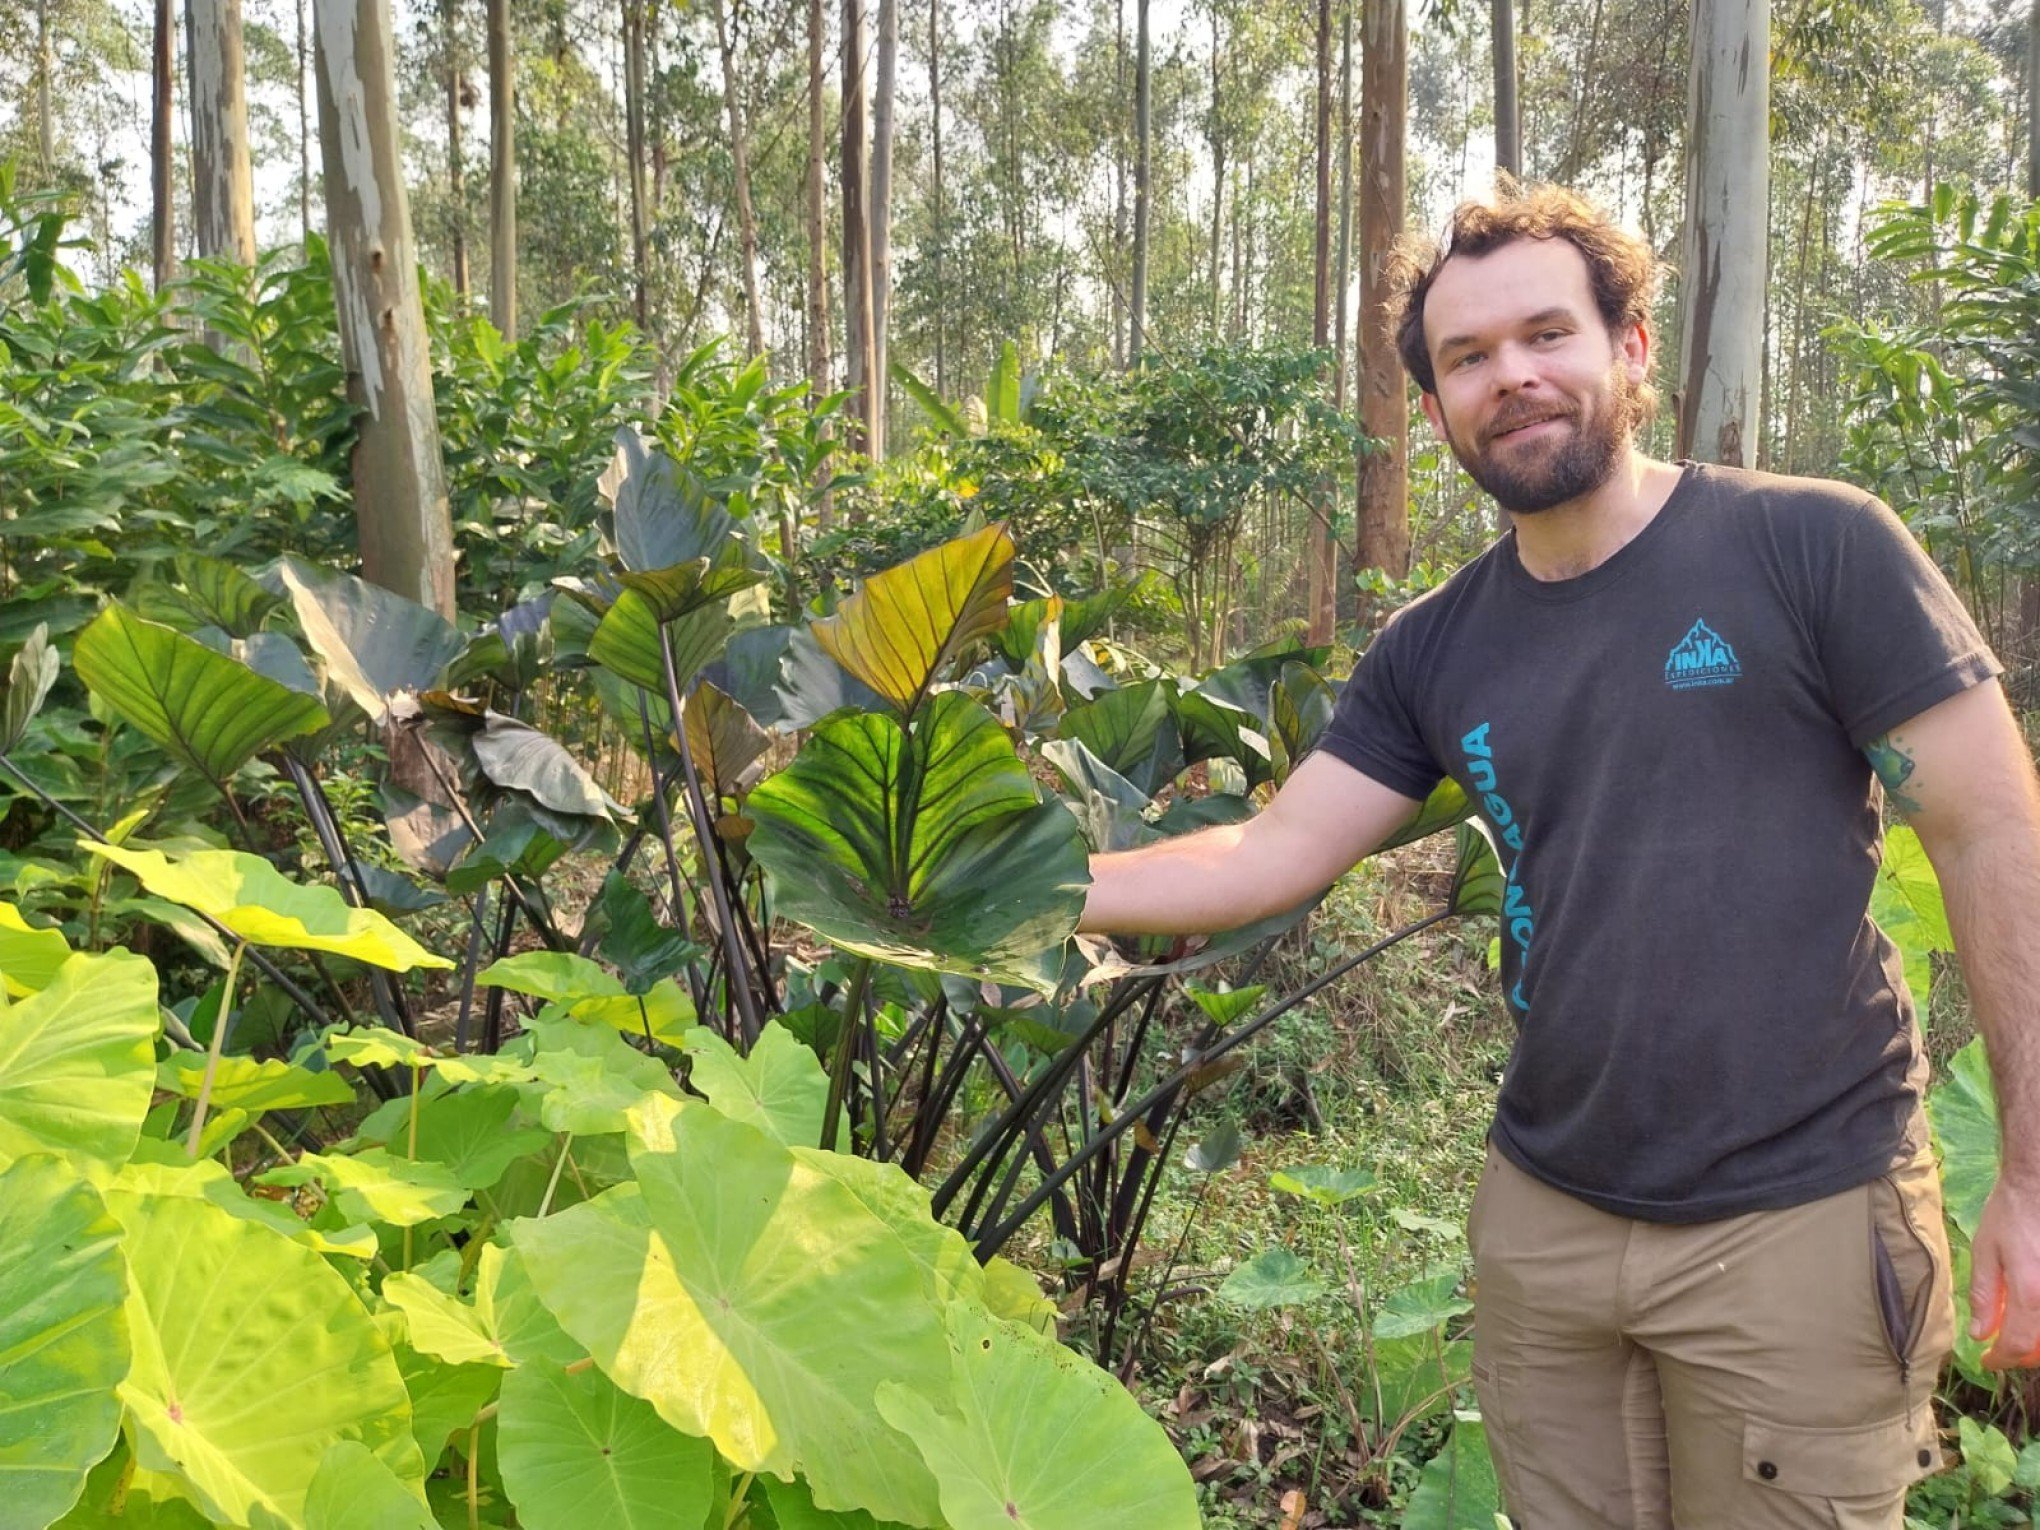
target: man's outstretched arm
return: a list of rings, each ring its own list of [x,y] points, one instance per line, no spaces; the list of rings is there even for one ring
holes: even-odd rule
[[[1227,930],[1295,907],[1324,889],[1419,811],[1420,803],[1375,781],[1330,755],[1318,753],[1304,761],[1261,813],[1241,824],[1217,826],[1131,851],[1094,856],[1081,929],[1123,934],[1201,934]]]
[[[1974,1238],[1971,1301],[1975,1337],[1996,1336],[1985,1362],[1998,1367],[2040,1364],[2040,780],[2001,688],[1990,680],[1948,699],[1875,741],[1867,751],[1891,798],[1917,830],[1941,883],[1954,940],[1996,1085],[2002,1134],[2000,1173]]]

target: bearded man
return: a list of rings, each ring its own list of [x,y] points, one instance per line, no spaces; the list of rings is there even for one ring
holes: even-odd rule
[[[1868,916],[1886,796],[1914,824],[1943,884],[1961,964],[1996,1075],[2004,1133],[2001,1174],[1975,1241],[1971,1305],[1995,1366],[2033,1361],[2040,1336],[2040,785],[1984,642],[1952,591],[1888,507],[1848,485],[1649,459],[1633,439],[1652,411],[1650,309],[1659,273],[1649,248],[1570,192],[1544,187],[1458,208],[1444,242],[1407,255],[1399,346],[1430,422],[1511,523],[1495,545],[1389,623],[1354,670],[1323,743],[1253,820],[1094,860],[1085,928],[1158,934],[1224,930],[1302,903],[1382,842],[1448,774],[1478,804],[1507,870],[1501,985],[1517,1031],[1468,1228],[1476,1273],[1474,1379],[1510,1513],[1528,1530],[1902,1526],[1905,1489],[1940,1464],[1931,1397],[1953,1337],[1952,1286],[1935,1163],[1921,1104],[1928,1066],[1896,951]]]

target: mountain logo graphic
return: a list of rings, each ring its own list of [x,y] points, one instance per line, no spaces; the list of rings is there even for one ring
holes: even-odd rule
[[[1676,690],[1731,684],[1742,675],[1741,666],[1733,648],[1702,620],[1696,620],[1689,632],[1671,650],[1665,665],[1665,684]]]

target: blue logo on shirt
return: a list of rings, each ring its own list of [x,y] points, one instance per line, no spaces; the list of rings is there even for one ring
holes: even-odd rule
[[[1742,669],[1733,648],[1702,620],[1696,620],[1689,632],[1670,652],[1665,665],[1665,684],[1676,690],[1731,684],[1742,675]]]

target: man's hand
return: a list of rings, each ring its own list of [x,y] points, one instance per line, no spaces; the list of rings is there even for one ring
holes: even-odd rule
[[[1984,1365],[1998,1370],[2040,1364],[2040,1186],[2002,1176],[1987,1200],[1973,1242],[1970,1293],[1972,1339],[1994,1341],[1984,1357]]]

